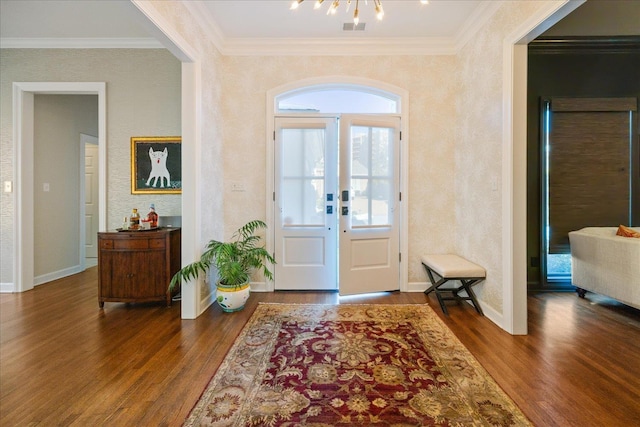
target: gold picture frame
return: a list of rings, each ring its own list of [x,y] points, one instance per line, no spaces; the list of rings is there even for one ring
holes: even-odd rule
[[[182,190],[181,182],[181,137],[131,137],[131,194],[181,194]]]

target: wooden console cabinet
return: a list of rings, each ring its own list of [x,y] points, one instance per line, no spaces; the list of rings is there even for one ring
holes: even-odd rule
[[[128,232],[102,232],[98,233],[99,303],[100,308],[104,308],[104,302],[133,302],[166,301],[167,306],[171,305],[172,294],[168,291],[169,282],[174,274],[180,269],[181,253],[181,228],[161,228],[157,230]]]

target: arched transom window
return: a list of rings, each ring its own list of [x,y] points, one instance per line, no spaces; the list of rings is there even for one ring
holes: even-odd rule
[[[370,114],[389,114],[400,113],[400,96],[382,90],[364,86],[354,85],[326,85],[309,86],[284,93],[275,98],[275,105],[276,113],[347,113]]]

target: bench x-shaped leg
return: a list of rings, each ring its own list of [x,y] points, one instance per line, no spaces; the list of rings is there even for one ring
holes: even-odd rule
[[[471,286],[485,279],[482,277],[442,277],[438,280],[435,280],[434,274],[440,276],[429,267],[423,263],[425,269],[429,278],[431,285],[424,293],[428,295],[430,293],[434,291],[443,312],[448,316],[448,311],[444,302],[446,300],[467,300],[471,301],[478,314],[483,315],[483,313],[479,303],[476,298],[475,294],[471,288]],[[441,286],[450,281],[454,281],[458,279],[461,283],[461,286],[452,288],[441,288]],[[459,292],[464,289],[468,296],[464,297],[460,296]],[[451,293],[452,297],[443,297],[443,293]]]

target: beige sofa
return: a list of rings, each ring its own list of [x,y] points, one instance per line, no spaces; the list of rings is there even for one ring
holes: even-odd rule
[[[640,309],[640,238],[622,237],[616,235],[617,227],[589,227],[569,233],[572,261],[572,282],[580,296],[584,296],[585,291],[590,291],[610,297],[630,306]],[[640,231],[637,226],[634,230]]]

